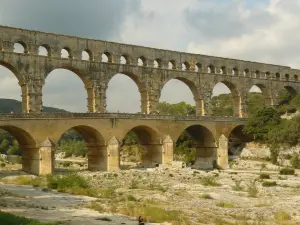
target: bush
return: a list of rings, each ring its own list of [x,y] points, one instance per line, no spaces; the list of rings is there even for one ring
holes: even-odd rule
[[[261,173],[259,177],[261,178],[259,179],[270,179],[270,175],[265,173]]]
[[[277,186],[277,183],[274,181],[264,181],[262,184],[262,186],[267,187]]]
[[[249,198],[250,197],[256,198],[258,194],[258,189],[256,185],[256,181],[254,180],[255,181],[251,181],[250,184],[249,183],[247,190]]]
[[[89,188],[89,186],[88,181],[84,178],[76,174],[71,174],[67,175],[63,175],[65,176],[58,175],[52,176],[54,175],[48,175],[47,178],[47,187],[52,189],[56,189],[59,191],[65,191],[70,188],[84,188],[82,189]]]
[[[221,186],[218,182],[216,177],[211,176],[207,176],[202,178],[201,177],[201,181],[202,185],[207,186]]]
[[[279,171],[280,175],[295,175],[295,170],[292,168],[284,168],[280,169],[280,173]]]
[[[300,169],[300,159],[298,154],[295,153],[291,156],[290,161],[291,164],[294,168],[299,169]]]
[[[209,194],[202,194],[200,197],[204,199],[213,199],[213,197]]]
[[[284,221],[291,220],[291,216],[289,215],[290,214],[284,211],[277,211],[274,216],[275,220],[278,222]]]
[[[58,225],[58,223],[44,223],[36,221],[37,220],[28,219],[24,217],[15,216],[15,215],[0,211],[0,224],[11,225]]]
[[[245,189],[241,186],[241,180],[234,180],[235,184],[236,185],[232,186],[232,189],[235,191],[241,191]]]

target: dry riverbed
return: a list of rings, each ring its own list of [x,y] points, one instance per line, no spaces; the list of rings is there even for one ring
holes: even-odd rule
[[[90,184],[100,195],[95,197],[88,197],[63,193],[58,193],[42,187],[34,187],[3,183],[13,183],[22,176],[34,177],[5,171],[0,172],[1,183],[0,188],[0,210],[44,221],[61,221],[65,224],[75,225],[80,224],[125,224],[132,225],[137,223],[134,217],[139,213],[144,214],[151,221],[151,212],[160,220],[165,218],[171,223],[170,217],[175,218],[172,224],[206,224],[227,225],[236,224],[240,225],[253,224],[287,224],[292,225],[300,224],[300,177],[296,175],[279,175],[278,170],[270,165],[270,169],[262,172],[270,175],[270,179],[260,179],[260,171],[256,169],[219,171],[206,172],[187,168],[163,167],[152,169],[135,169],[110,173],[106,172],[92,172],[82,171],[77,173],[89,180]]]

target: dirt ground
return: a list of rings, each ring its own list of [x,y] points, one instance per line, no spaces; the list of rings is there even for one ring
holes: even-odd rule
[[[247,169],[243,170],[237,164],[234,169],[223,171],[216,170],[208,172],[186,168],[179,168],[172,166],[163,166],[152,169],[135,169],[119,171],[113,173],[80,171],[76,173],[88,178],[94,187],[112,189],[124,196],[131,196],[138,201],[150,201],[167,210],[175,210],[181,213],[181,216],[187,218],[189,224],[214,224],[219,225],[242,224],[300,224],[300,177],[296,175],[279,175],[278,168],[270,164],[265,167],[262,173],[270,175],[270,179],[260,179],[260,162],[254,161],[239,161],[240,165],[247,164]],[[54,192],[28,186],[6,184],[0,183],[0,210],[44,221],[63,221],[67,224],[74,225],[85,223],[90,224],[137,224],[136,219],[111,213],[105,214],[87,208],[87,204],[96,200],[101,206],[109,207],[112,202],[111,196],[109,201],[87,197]],[[0,179],[8,180],[24,174],[18,171],[14,172],[2,170],[0,174]],[[116,207],[125,203],[115,199]],[[110,218],[111,222],[103,221],[103,218]]]

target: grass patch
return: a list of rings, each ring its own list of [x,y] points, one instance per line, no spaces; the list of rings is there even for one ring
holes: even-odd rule
[[[263,187],[270,187],[277,186],[277,183],[274,181],[264,181],[262,184]]]
[[[252,181],[251,181],[247,188],[248,196],[249,197],[251,197],[256,198],[258,194],[258,189],[256,183],[256,181],[254,180]]]
[[[214,199],[211,195],[206,193],[207,194],[202,194],[200,197],[204,199]]]
[[[281,174],[279,175],[295,175],[295,169],[291,168],[284,168],[280,169],[279,173]]]
[[[147,222],[159,223],[166,222],[172,222],[184,221],[182,214],[184,214],[182,212],[175,210],[167,210],[163,208],[156,205],[146,204],[142,204],[138,205],[134,204],[129,204],[129,203],[125,205],[125,207],[119,210],[119,213],[129,216],[134,217],[142,216],[146,221]]]
[[[12,214],[3,212],[0,212],[0,224],[11,225],[59,225],[59,223],[44,223],[34,220],[23,217],[16,216]]]
[[[279,222],[291,220],[291,218],[290,214],[284,211],[277,211],[274,216],[274,218],[277,222],[281,223]]]
[[[235,184],[236,185],[232,186],[232,190],[237,191],[242,191],[245,189],[241,186],[241,182],[243,181],[239,180],[234,180]]]
[[[272,206],[272,204],[265,202],[260,202],[256,204],[255,203],[255,207],[267,207]]]
[[[260,179],[270,179],[270,175],[265,173],[261,173],[259,176]]]
[[[229,202],[225,202],[221,201],[223,202],[218,202],[217,201],[216,206],[224,208],[233,208],[233,204]]]
[[[219,184],[217,178],[212,176],[207,176],[202,178],[201,179],[201,184],[205,186],[221,186],[221,184]]]

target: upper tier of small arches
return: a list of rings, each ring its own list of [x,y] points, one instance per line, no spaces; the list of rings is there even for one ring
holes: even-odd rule
[[[11,52],[15,52],[21,54],[40,55],[40,56],[66,59],[71,60],[83,60],[88,61],[131,65],[161,69],[176,70],[192,73],[217,74],[231,76],[248,77],[262,79],[272,79],[276,80],[297,82],[300,71],[288,67],[259,63],[215,57],[157,49],[150,48],[95,40],[51,34],[40,32],[3,27],[0,26],[0,29],[8,30],[0,36],[0,51]]]

